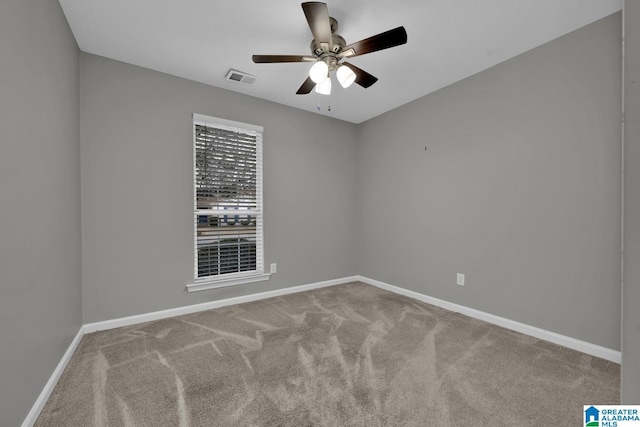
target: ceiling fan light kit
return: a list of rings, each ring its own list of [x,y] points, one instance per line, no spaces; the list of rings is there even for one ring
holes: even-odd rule
[[[306,2],[301,5],[311,31],[314,38],[311,43],[311,55],[253,55],[252,60],[257,63],[314,62],[309,71],[309,76],[298,90],[296,94],[309,94],[315,87],[315,92],[327,95],[331,94],[331,85],[330,72],[335,70],[337,80],[343,88],[348,88],[353,82],[367,89],[379,79],[374,76],[348,62],[344,62],[344,58],[351,58],[404,44],[408,41],[405,28],[401,26],[349,45],[347,45],[343,37],[336,33],[338,26],[337,20],[329,16],[327,5],[321,2]]]
[[[315,88],[315,92],[324,95],[330,95],[331,91],[331,79],[327,76],[321,83],[317,84]]]
[[[323,82],[328,77],[329,69],[328,65],[323,61],[317,61],[312,66],[309,71],[309,75],[311,79],[312,79],[314,83],[319,84]]]
[[[356,75],[352,69],[345,65],[341,65],[336,72],[336,76],[339,82],[343,88],[347,88],[356,80]]]

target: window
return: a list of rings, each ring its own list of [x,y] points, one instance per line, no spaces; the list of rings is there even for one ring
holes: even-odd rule
[[[193,118],[194,136],[194,241],[195,283],[187,286],[189,291],[267,280],[270,276],[264,273],[263,246],[262,175],[262,127],[194,114]]]

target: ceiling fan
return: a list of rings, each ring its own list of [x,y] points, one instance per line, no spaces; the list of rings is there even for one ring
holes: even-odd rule
[[[336,33],[338,26],[337,20],[329,16],[327,5],[321,2],[306,2],[301,4],[305,15],[314,38],[311,43],[311,49],[312,55],[253,55],[252,60],[257,63],[314,62],[309,71],[309,76],[298,90],[296,94],[309,94],[314,88],[317,93],[329,95],[331,91],[331,80],[328,73],[335,70],[337,78],[342,87],[346,88],[354,82],[367,89],[378,80],[375,76],[343,60],[407,43],[407,31],[401,26],[357,42],[347,45],[343,37]]]

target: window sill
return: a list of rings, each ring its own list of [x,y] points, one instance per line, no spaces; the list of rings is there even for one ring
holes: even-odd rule
[[[195,283],[187,284],[186,288],[188,292],[192,292],[225,287],[256,282],[269,280],[271,274],[267,273],[259,273],[261,274],[256,274],[230,277],[226,278],[212,279],[196,280]]]

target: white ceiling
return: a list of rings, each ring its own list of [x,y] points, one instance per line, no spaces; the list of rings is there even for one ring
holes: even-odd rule
[[[317,94],[295,95],[307,75],[310,63],[253,64],[251,54],[309,55],[312,36],[298,0],[59,0],[81,50],[226,89],[355,123],[360,123],[492,66],[622,9],[621,0],[327,0],[329,14],[338,20],[339,32],[349,44],[401,25],[408,31],[408,44],[354,58],[349,61],[379,78],[378,82],[368,89],[355,85],[343,90],[333,78],[333,89],[330,97]],[[250,86],[226,81],[225,76],[231,68],[257,76],[257,82]]]

